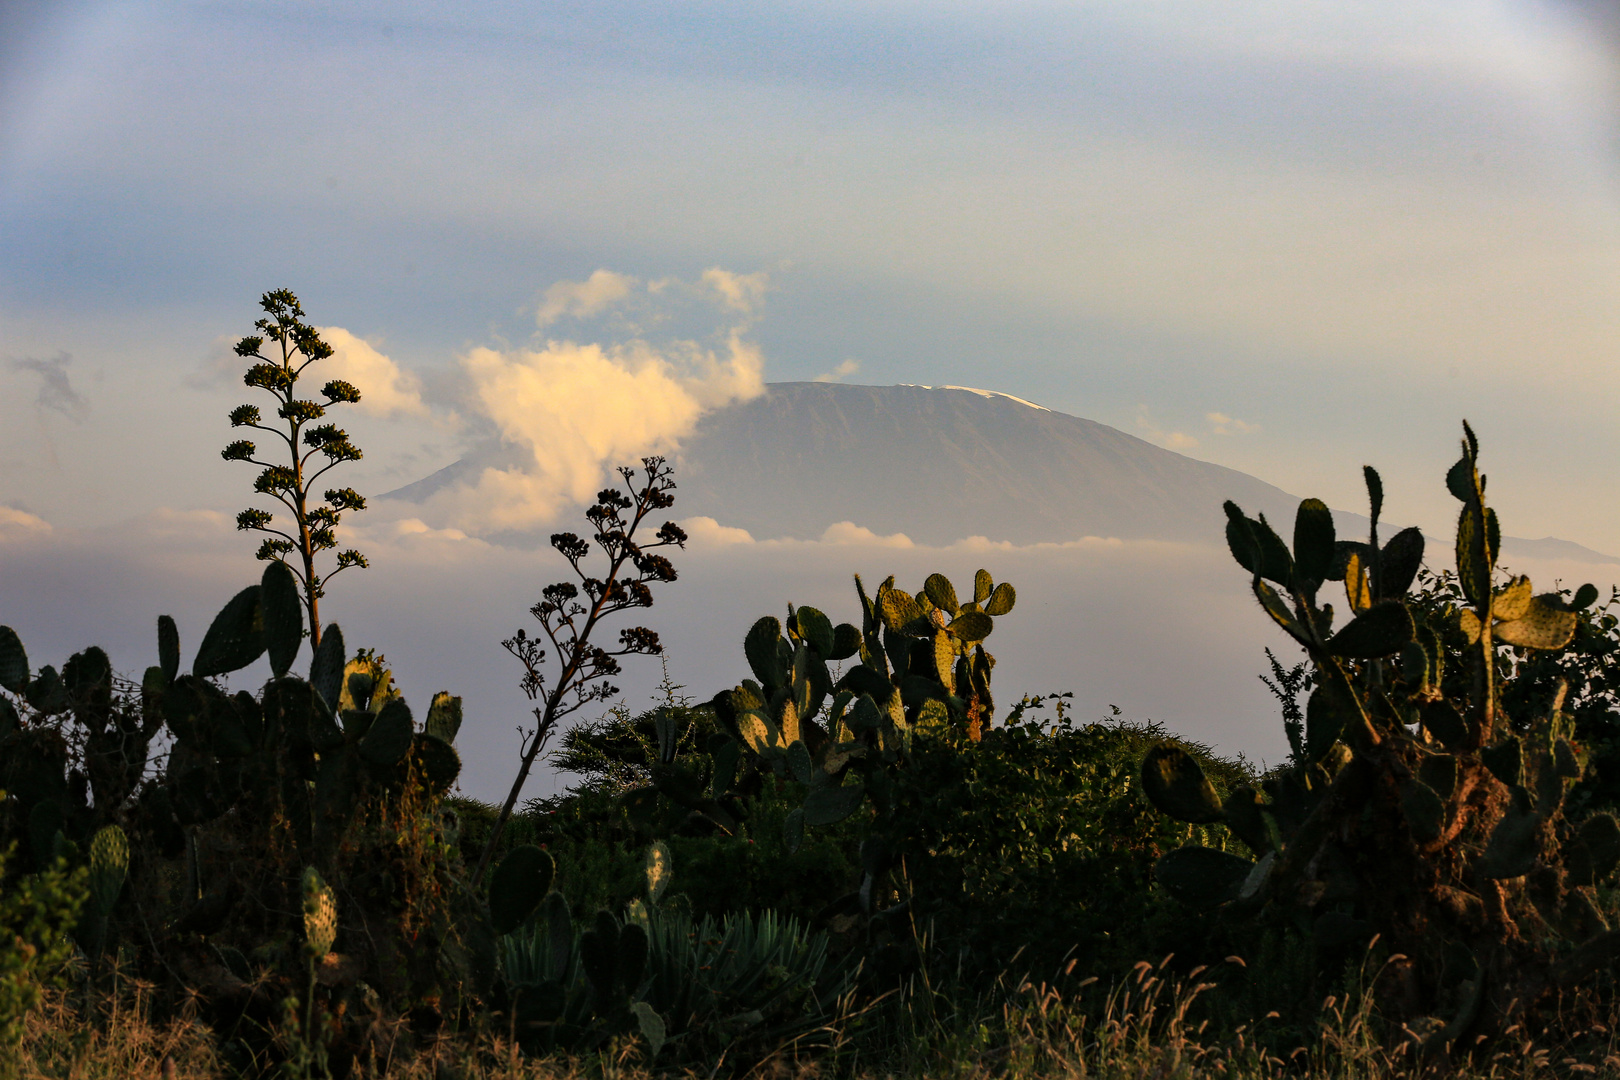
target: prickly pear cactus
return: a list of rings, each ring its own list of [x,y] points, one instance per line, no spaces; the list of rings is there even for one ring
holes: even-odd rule
[[[338,930],[338,913],[336,901],[331,889],[314,867],[307,867],[302,877],[303,923],[306,950],[310,956],[319,959],[332,951]]]
[[[1443,1055],[1467,1036],[1505,1031],[1542,1001],[1620,959],[1620,933],[1608,928],[1593,891],[1620,863],[1620,825],[1607,813],[1570,820],[1564,796],[1586,767],[1559,694],[1535,715],[1508,717],[1502,711],[1500,649],[1559,650],[1570,641],[1577,619],[1557,594],[1536,595],[1526,577],[1497,580],[1500,525],[1485,501],[1476,437],[1466,425],[1461,458],[1447,474],[1446,487],[1461,504],[1454,554],[1465,605],[1414,612],[1406,597],[1423,560],[1423,536],[1406,528],[1379,545],[1382,481],[1367,468],[1372,530],[1366,543],[1338,541],[1329,509],[1317,499],[1300,503],[1290,546],[1266,523],[1227,503],[1227,540],[1264,612],[1305,651],[1315,670],[1301,747],[1290,765],[1222,800],[1188,754],[1166,746],[1150,751],[1142,765],[1143,790],[1160,811],[1186,822],[1226,824],[1256,855],[1252,860],[1196,846],[1169,853],[1157,865],[1156,877],[1174,896],[1232,918],[1273,918],[1309,927],[1324,962],[1374,938],[1404,957],[1386,1011],[1421,1037],[1426,1052]],[[1442,690],[1446,665],[1461,661],[1473,670],[1470,691],[1448,697]],[[1342,583],[1349,617],[1340,626],[1321,592],[1328,582]]]

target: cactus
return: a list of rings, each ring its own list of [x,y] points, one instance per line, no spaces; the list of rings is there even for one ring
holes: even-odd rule
[[[789,607],[785,623],[767,615],[756,621],[744,638],[744,653],[754,677],[712,699],[717,714],[730,733],[710,746],[715,765],[713,797],[704,795],[689,777],[678,782],[669,766],[653,775],[659,791],[730,831],[741,810],[736,792],[721,792],[736,777],[735,754],[745,746],[758,766],[804,789],[803,804],[791,810],[784,821],[784,839],[791,852],[799,848],[806,828],[826,827],[847,819],[869,804],[878,816],[880,837],[889,811],[890,771],[902,766],[915,731],[977,740],[992,718],[991,672],[995,662],[984,646],[999,617],[1013,610],[1017,595],[1011,584],[998,584],[982,569],[974,577],[973,599],[965,603],[946,575],[932,573],[916,595],[900,590],[889,577],[869,596],[859,575],[854,578],[862,623],[834,625],[819,609]],[[895,846],[881,840],[872,844],[857,905],[870,912],[877,879],[888,872],[887,852]],[[827,664],[858,657],[834,685]]]
[[[452,742],[460,728],[460,699],[439,694],[421,731],[382,661],[365,653],[347,662],[341,628],[329,624],[313,657],[308,681],[285,670],[302,633],[300,604],[287,604],[286,566],[271,561],[258,584],[237,594],[210,624],[188,672],[182,665],[179,629],[168,616],[157,620],[158,662],[147,669],[137,693],[117,690],[105,652],[91,648],[75,654],[60,669],[31,670],[16,632],[0,628],[0,784],[8,791],[0,843],[24,837],[38,867],[84,864],[91,897],[74,936],[90,957],[148,934],[116,900],[128,876],[169,872],[163,861],[185,857],[181,901],[158,941],[175,932],[216,935],[222,949],[236,934],[262,935],[263,908],[238,903],[247,889],[275,898],[278,911],[296,909],[303,867],[314,866],[357,900],[370,934],[412,934],[412,948],[428,959],[399,991],[418,992],[464,963],[454,951],[435,952],[448,935],[451,906],[473,913],[478,905],[455,901],[455,882],[441,857],[399,859],[401,819],[453,831],[437,803],[458,777],[461,763]],[[273,676],[260,693],[228,692],[214,680],[269,652]],[[375,825],[390,817],[388,858],[369,858]],[[163,769],[150,772],[151,742],[165,731],[171,741]],[[308,941],[320,946],[321,901],[317,895]],[[433,929],[400,925],[409,918]]]
[[[521,845],[512,849],[497,866],[490,879],[489,890],[489,904],[492,924],[497,934],[510,934],[536,910],[547,895],[555,875],[555,862],[547,852],[533,845]]]
[[[1143,791],[1161,812],[1189,823],[1224,823],[1251,849],[1254,860],[1193,846],[1161,858],[1154,874],[1170,893],[1196,906],[1217,908],[1228,918],[1268,917],[1313,927],[1323,963],[1333,963],[1337,943],[1380,935],[1386,946],[1413,959],[1415,1014],[1391,1002],[1390,1017],[1421,1033],[1425,1053],[1443,1055],[1464,1036],[1504,1031],[1549,995],[1575,984],[1620,950],[1620,933],[1607,931],[1591,892],[1620,862],[1620,825],[1607,813],[1570,821],[1565,794],[1586,769],[1561,690],[1533,714],[1509,717],[1501,709],[1499,648],[1558,650],[1570,641],[1578,618],[1555,594],[1536,596],[1527,578],[1494,581],[1501,527],[1485,502],[1476,437],[1466,425],[1461,458],[1447,475],[1447,488],[1462,504],[1454,551],[1463,605],[1414,605],[1407,596],[1423,557],[1423,536],[1409,528],[1378,544],[1383,485],[1375,470],[1365,469],[1372,521],[1366,544],[1338,541],[1326,506],[1314,499],[1300,503],[1290,548],[1265,521],[1226,503],[1228,543],[1264,612],[1304,648],[1316,670],[1307,706],[1303,754],[1265,779],[1260,790],[1239,789],[1222,801],[1187,755],[1168,746],[1152,750],[1142,762]],[[1328,581],[1343,581],[1350,617],[1339,629],[1319,592]],[[1458,661],[1472,670],[1472,689],[1448,698],[1446,673]]]
[[[311,958],[318,959],[330,953],[334,947],[338,926],[338,915],[336,901],[332,891],[314,867],[307,867],[302,875],[303,925],[306,951]]]

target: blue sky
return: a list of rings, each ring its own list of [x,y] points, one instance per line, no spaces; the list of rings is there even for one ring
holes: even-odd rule
[[[657,361],[691,406],[648,435],[675,442],[692,416],[741,394],[747,378],[960,384],[1006,391],[1359,510],[1359,464],[1383,468],[1392,516],[1444,531],[1452,509],[1439,483],[1466,415],[1478,427],[1506,530],[1619,551],[1620,170],[1614,31],[1587,6],[1522,0],[1066,3],[35,3],[0,7],[0,500],[18,529],[110,529],[142,515],[234,511],[247,481],[216,455],[240,389],[221,368],[222,343],[249,330],[261,291],[292,287],[318,325],[343,329],[398,387],[400,407],[359,416],[351,425],[368,454],[351,482],[372,492],[415,480],[492,435],[525,434],[489,403],[503,378],[586,357],[598,376]],[[587,431],[555,458],[576,471],[532,498],[536,525],[583,474],[626,449]],[[539,320],[548,293],[606,270],[628,284],[621,299]],[[481,518],[464,506],[426,526],[476,532]],[[714,282],[756,282],[742,304]]]

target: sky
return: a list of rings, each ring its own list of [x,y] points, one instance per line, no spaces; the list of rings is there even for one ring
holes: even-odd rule
[[[255,569],[228,521],[249,495],[245,467],[220,461],[228,408],[247,399],[229,343],[251,330],[261,292],[290,287],[339,351],[330,364],[367,390],[348,427],[367,452],[345,481],[373,493],[414,481],[494,438],[518,449],[518,462],[421,509],[372,511],[356,535],[396,561],[391,582],[456,603],[410,545],[449,545],[476,566],[491,641],[523,614],[501,560],[537,558],[498,539],[566,519],[615,463],[652,446],[673,452],[703,414],[781,380],[983,386],[1086,417],[1349,509],[1361,509],[1360,464],[1381,466],[1392,516],[1445,534],[1453,510],[1440,482],[1466,416],[1477,428],[1505,532],[1620,552],[1616,342],[1620,340],[1620,27],[1599,4],[1521,0],[1066,3],[116,3],[0,3],[0,605],[0,617],[64,649],[75,634],[135,634],[96,613],[112,602],[141,634],[167,594],[199,621]]]

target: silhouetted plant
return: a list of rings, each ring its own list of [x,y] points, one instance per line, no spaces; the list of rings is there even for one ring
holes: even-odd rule
[[[245,461],[263,467],[254,485],[256,492],[274,497],[291,512],[296,535],[271,527],[272,513],[252,507],[237,514],[237,529],[269,533],[257,551],[257,559],[285,561],[292,554],[302,566],[290,566],[299,581],[308,618],[312,648],[320,643],[319,602],[330,579],[351,566],[367,567],[365,556],[351,548],[337,553],[336,568],[324,576],[316,573],[315,557],[338,546],[334,533],[344,511],[365,509],[365,499],[349,487],[324,491],[324,505],[311,505],[310,493],[319,477],[342,462],[361,460],[362,451],[350,442],[347,432],[330,423],[305,427],[324,418],[329,406],[360,401],[360,391],[347,381],[330,380],[321,388],[322,402],[297,398],[295,386],[308,365],[331,356],[333,350],[303,318],[304,313],[296,296],[286,289],[265,293],[260,304],[268,316],[254,323],[265,336],[245,336],[235,346],[236,355],[256,361],[243,376],[246,385],[266,390],[277,399],[280,427],[263,424],[259,407],[245,403],[230,412],[231,427],[248,427],[272,433],[287,444],[286,463],[258,459],[254,441],[234,440],[221,453],[226,460]],[[267,336],[279,349],[279,356],[261,354]],[[309,462],[319,454],[326,462],[311,471]]]
[[[619,690],[608,680],[621,672],[618,656],[662,654],[658,634],[642,626],[620,630],[617,650],[604,649],[590,640],[603,619],[621,612],[652,605],[651,583],[675,581],[677,574],[669,560],[652,549],[670,546],[684,547],[687,536],[673,521],[664,522],[652,543],[638,544],[635,538],[648,514],[674,505],[672,470],[660,456],[642,458],[643,476],[639,490],[634,467],[618,468],[628,495],[615,488],[603,489],[585,515],[593,531],[590,542],[569,531],[551,535],[550,543],[567,561],[580,584],[565,580],[544,587],[541,600],[530,609],[544,636],[531,637],[522,629],[502,643],[526,668],[521,687],[532,702],[536,726],[526,731],[520,728],[520,767],[497,818],[472,879],[480,883],[533,765],[562,718],[591,703],[612,698]],[[606,574],[600,579],[589,574],[582,565],[592,551],[592,541],[608,559]],[[543,666],[552,655],[556,670],[549,683]]]

